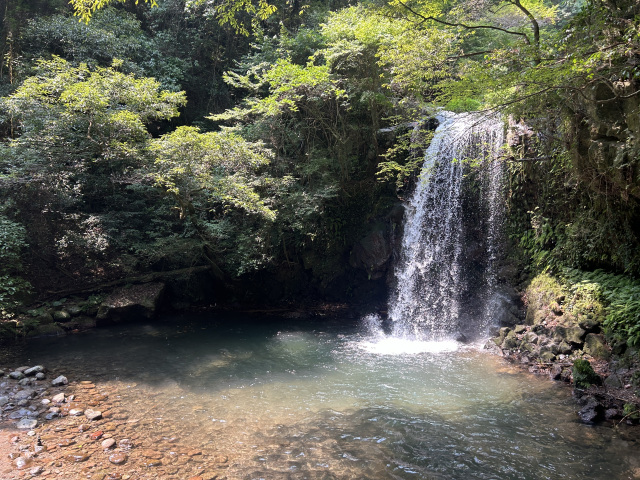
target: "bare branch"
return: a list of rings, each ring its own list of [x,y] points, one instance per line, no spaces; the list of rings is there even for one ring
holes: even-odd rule
[[[469,30],[486,29],[500,31],[508,34],[522,37],[527,45],[531,45],[531,42],[527,34],[520,32],[505,29],[497,26],[487,25],[469,25],[462,23],[453,23],[431,16],[425,16],[416,11],[402,1],[398,1],[399,4],[413,15],[421,19],[418,25],[430,20],[440,24],[452,27],[460,27]],[[538,41],[539,39],[539,30],[538,32]],[[534,28],[534,35],[536,32]]]

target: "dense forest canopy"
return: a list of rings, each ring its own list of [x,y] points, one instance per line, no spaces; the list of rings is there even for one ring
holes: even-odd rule
[[[638,203],[640,196],[639,148],[640,8],[633,0],[484,0],[443,2],[431,0],[281,0],[157,1],[103,0],[14,0],[6,3],[2,25],[0,189],[0,307],[7,315],[21,305],[50,293],[147,272],[208,265],[221,284],[249,282],[269,298],[287,299],[305,294],[344,299],[357,294],[350,288],[379,277],[378,266],[353,257],[354,246],[376,232],[393,235],[393,208],[412,184],[429,131],[413,129],[440,108],[502,114],[511,134],[502,158],[509,166],[508,198],[510,246],[535,270],[598,269],[634,277],[640,274]]]

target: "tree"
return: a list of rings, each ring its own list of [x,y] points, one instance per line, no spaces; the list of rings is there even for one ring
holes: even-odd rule
[[[51,60],[37,62],[37,73],[24,81],[13,94],[2,99],[0,105],[13,137],[1,146],[0,173],[3,177],[0,194],[14,199],[28,232],[31,253],[70,277],[90,266],[104,272],[107,259],[124,233],[119,224],[136,204],[140,205],[147,176],[142,169],[149,163],[148,144],[150,140],[147,124],[176,117],[185,100],[183,92],[160,91],[158,81],[118,72],[118,61],[112,67],[91,69],[85,64],[75,65],[56,57]]]
[[[153,142],[152,149],[156,155],[154,178],[157,184],[167,190],[176,200],[179,206],[181,218],[198,222],[193,201],[195,196],[205,197],[209,203],[217,203],[242,209],[248,212],[259,214],[270,220],[275,219],[275,212],[266,206],[252,186],[251,173],[269,162],[269,153],[261,144],[248,142],[230,131],[200,133],[199,128],[183,126]]]
[[[265,0],[229,0],[221,0],[215,7],[215,14],[221,25],[229,24],[236,32],[247,35],[248,31],[245,23],[238,19],[238,14],[245,13],[263,20],[267,18],[276,11],[276,7]],[[123,3],[127,0],[69,0],[74,9],[74,15],[80,17],[80,20],[88,23],[95,12],[107,6],[117,2]],[[156,0],[143,0],[152,7],[157,6]],[[202,0],[193,0],[189,3],[196,5],[204,3]],[[137,5],[139,0],[135,0]]]

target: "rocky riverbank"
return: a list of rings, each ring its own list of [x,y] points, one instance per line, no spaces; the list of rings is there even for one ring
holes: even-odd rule
[[[574,388],[574,395],[580,407],[578,414],[581,420],[587,423],[606,421],[617,423],[639,424],[640,420],[640,354],[638,348],[607,337],[603,332],[604,307],[589,291],[589,285],[579,285],[569,289],[550,276],[543,273],[534,279],[523,294],[527,312],[523,323],[503,326],[487,346],[497,351],[510,361],[521,365],[531,373],[547,375],[553,380],[571,383]]]
[[[108,325],[135,319],[148,319],[154,317],[163,303],[165,284],[160,282],[153,282],[122,287],[107,294],[96,294],[85,297],[69,297],[33,306],[11,318],[7,318],[0,322],[0,338],[51,336],[64,335],[70,332],[76,332],[100,326]]]
[[[3,480],[13,480],[27,478],[113,480],[172,479],[209,480],[225,478],[224,470],[229,465],[229,458],[212,446],[201,448],[158,422],[152,423],[133,417],[122,405],[121,389],[133,386],[114,383],[96,384],[89,380],[71,380],[57,372],[49,372],[43,365],[0,369],[0,452],[0,475]]]

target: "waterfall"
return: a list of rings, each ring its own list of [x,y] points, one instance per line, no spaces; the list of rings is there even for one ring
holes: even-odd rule
[[[502,173],[501,162],[495,161],[503,141],[503,125],[497,119],[470,114],[458,115],[446,112],[437,117],[440,123],[426,152],[423,168],[414,193],[406,206],[402,241],[395,271],[396,285],[389,301],[389,315],[393,335],[398,337],[434,340],[461,338],[471,339],[485,334],[492,321],[492,300],[497,286],[496,273],[502,216],[501,199]]]

